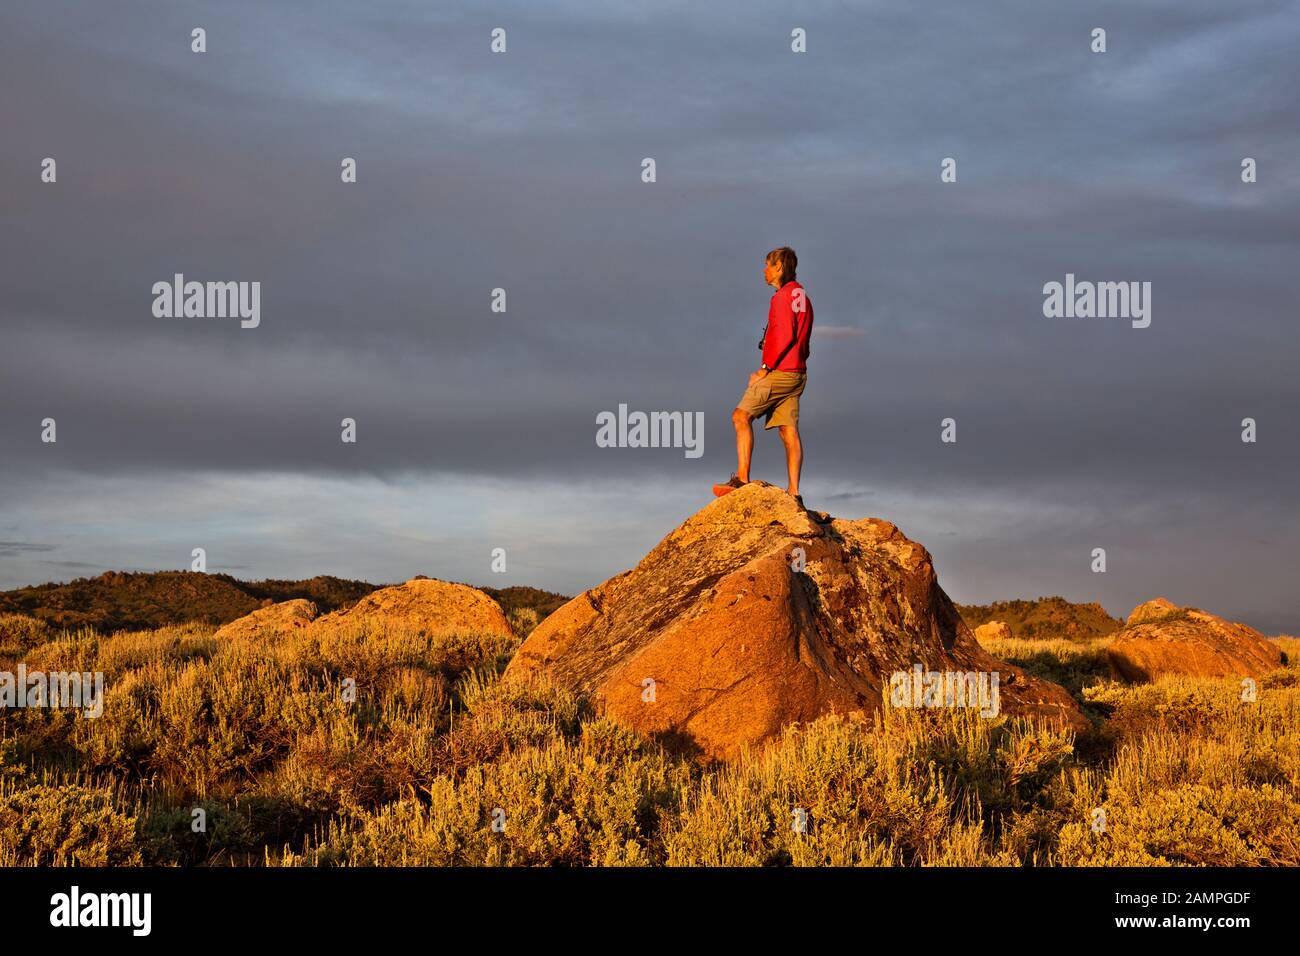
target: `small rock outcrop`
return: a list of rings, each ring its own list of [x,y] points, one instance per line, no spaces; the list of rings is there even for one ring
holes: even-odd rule
[[[512,637],[512,629],[500,605],[488,595],[472,587],[428,578],[417,578],[398,585],[379,589],[362,598],[352,607],[317,618],[311,626],[321,628],[362,621],[371,624],[417,630],[434,637],[454,634],[496,634]]]
[[[219,628],[213,636],[218,639],[231,639],[268,636],[290,633],[308,626],[320,615],[316,604],[304,599],[296,599],[270,605],[235,620]]]
[[[1132,626],[1143,623],[1169,617],[1181,611],[1180,607],[1167,599],[1162,597],[1157,597],[1135,607],[1126,620],[1126,626]]]
[[[1113,670],[1123,679],[1136,682],[1151,681],[1167,674],[1211,678],[1234,676],[1259,677],[1283,665],[1284,659],[1280,646],[1249,626],[1232,622],[1198,609],[1180,607],[1164,598],[1156,598],[1135,608],[1123,629],[1116,633],[1107,649],[1107,656]]]
[[[709,504],[666,537],[637,566],[574,598],[543,621],[520,647],[505,674],[507,681],[542,678],[589,697],[604,714],[629,727],[696,750],[700,755],[727,759],[744,747],[776,737],[784,726],[833,712],[866,715],[880,708],[894,675],[920,666],[924,671],[999,674],[1000,713],[1029,716],[1083,730],[1088,722],[1066,690],[996,659],[981,648],[938,583],[929,553],[887,520],[840,520],[804,510],[779,488],[753,482]]]
[[[1013,638],[1012,628],[1004,621],[990,621],[975,628],[974,633],[976,639],[982,642],[987,641],[1004,640]]]

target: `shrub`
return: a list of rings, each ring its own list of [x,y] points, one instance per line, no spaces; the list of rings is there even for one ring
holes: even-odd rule
[[[140,854],[135,845],[136,819],[116,809],[107,794],[79,786],[38,786],[0,795],[0,866],[100,866],[141,864]]]
[[[0,658],[19,658],[28,650],[52,639],[54,635],[52,629],[43,621],[23,615],[11,613],[0,613]]]
[[[29,668],[105,672],[104,715],[90,720],[71,710],[0,710],[0,864],[329,865],[1300,865],[1300,666],[1293,664],[1258,681],[1256,700],[1244,702],[1239,680],[1175,679],[1129,686],[1108,680],[1100,641],[994,641],[993,652],[1066,685],[1094,714],[1101,730],[1082,738],[1005,717],[987,720],[970,711],[885,710],[869,720],[833,716],[786,728],[778,739],[727,764],[703,767],[599,716],[588,701],[546,683],[504,683],[499,675],[521,636],[463,635],[433,638],[419,631],[351,624],[267,637],[250,635],[214,642],[210,625],[184,625],[107,637],[90,629],[55,634],[42,624],[0,617]],[[206,833],[190,827],[195,806],[207,811]],[[1106,814],[1105,830],[1092,831],[1097,809]],[[355,699],[340,692],[351,677]]]

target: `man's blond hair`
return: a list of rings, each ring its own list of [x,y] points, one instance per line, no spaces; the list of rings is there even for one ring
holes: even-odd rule
[[[794,250],[786,245],[772,250],[766,255],[766,263],[771,264],[781,264],[783,281],[787,282],[795,279],[797,270],[797,256]]]

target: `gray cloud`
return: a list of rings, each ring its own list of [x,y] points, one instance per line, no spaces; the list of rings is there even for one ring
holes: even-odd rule
[[[321,482],[334,520],[376,531],[364,504],[368,483],[502,482],[524,496],[536,485],[617,487],[605,524],[652,480],[676,491],[662,519],[733,467],[728,414],[756,357],[768,294],[757,274],[766,248],[793,244],[819,318],[805,409],[808,497],[910,517],[952,544],[934,548],[950,591],[986,599],[1061,590],[1123,602],[1182,586],[1185,600],[1300,630],[1287,585],[1298,565],[1296,381],[1300,174],[1296,172],[1299,16],[1296,2],[1117,4],[1070,8],[1001,3],[914,8],[865,3],[796,11],[778,4],[504,6],[450,10],[417,3],[112,7],[18,1],[0,12],[5,208],[0,409],[4,519],[35,539],[55,536],[72,561],[109,542],[102,524],[63,514],[61,494],[101,495],[120,540],[105,566],[178,566],[146,543],[166,534],[150,504],[204,482],[206,518],[233,517],[244,503],[220,493],[221,480],[273,473]],[[596,448],[594,416],[619,405],[705,411],[706,455]],[[263,282],[263,324],[152,318],[150,286],[173,275]],[[1153,325],[1043,318],[1042,285],[1065,276],[1152,281]],[[669,529],[644,518],[618,541],[572,551],[553,580],[571,589],[604,578]],[[327,535],[302,513],[284,550],[252,547],[264,532],[236,521],[251,549],[305,569]],[[1071,561],[1101,541],[1131,555],[1124,585],[1070,577]],[[1241,185],[1237,165],[1248,154],[1260,162],[1260,183]],[[511,52],[491,57],[487,30],[506,26]],[[102,492],[110,476],[152,490],[145,496]],[[760,436],[761,475],[779,475],[777,452]],[[788,53],[789,29],[807,27],[810,53]],[[1088,31],[1105,25],[1111,51],[1089,54]],[[193,25],[209,29],[209,54],[188,52]],[[58,185],[36,179],[43,156],[59,159]],[[341,157],[358,158],[359,183],[338,182]],[[1239,442],[1241,418],[1258,419],[1260,443]],[[342,417],[358,420],[358,445],[337,440]],[[938,163],[956,157],[959,183],[939,184]],[[937,441],[942,418],[958,420],[958,444]],[[659,183],[638,181],[644,156],[657,159]],[[58,444],[39,442],[44,417],[58,420]],[[489,312],[489,291],[503,286],[508,313]],[[367,566],[395,576],[408,564],[378,560]],[[325,570],[359,575],[332,555]],[[285,573],[246,557],[259,574]]]
[[[41,553],[55,550],[53,545],[16,541],[0,541],[0,557],[14,557],[31,553]]]

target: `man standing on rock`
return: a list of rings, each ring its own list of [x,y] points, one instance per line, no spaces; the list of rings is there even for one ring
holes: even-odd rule
[[[797,256],[793,249],[784,246],[767,253],[763,274],[765,282],[777,290],[771,298],[767,324],[761,344],[763,364],[749,377],[748,386],[732,416],[737,438],[737,470],[726,484],[714,486],[715,494],[722,495],[749,482],[749,472],[753,448],[752,419],[765,415],[765,429],[777,428],[785,448],[788,476],[787,492],[802,506],[799,484],[803,454],[798,428],[799,400],[806,383],[806,364],[813,321],[813,308],[802,285],[796,280]]]

